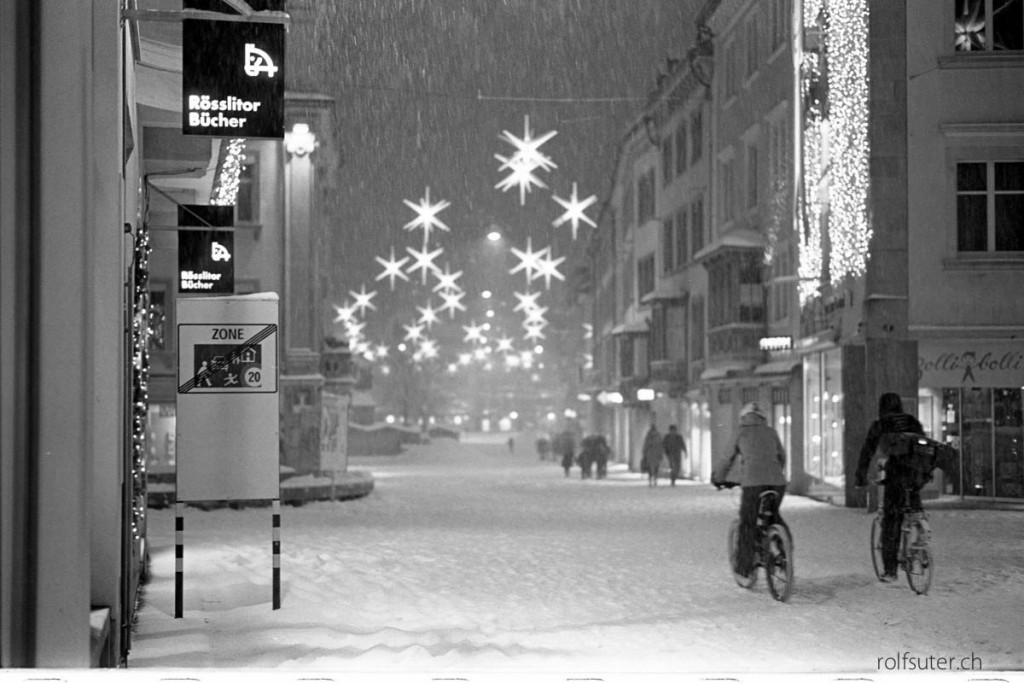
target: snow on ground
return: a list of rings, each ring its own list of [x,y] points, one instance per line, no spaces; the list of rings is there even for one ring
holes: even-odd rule
[[[349,467],[373,472],[376,490],[363,499],[282,507],[282,608],[271,610],[270,508],[188,510],[185,518],[184,619],[174,619],[174,510],[150,510],[151,581],[146,588],[129,659],[129,667],[469,673],[476,672],[887,672],[886,657],[955,657],[955,663],[986,670],[1024,670],[1024,513],[1011,511],[940,509],[930,511],[937,568],[930,595],[917,597],[905,583],[881,584],[874,577],[869,552],[870,515],[794,496],[786,497],[782,509],[795,537],[797,585],[788,605],[771,600],[762,575],[752,592],[737,588],[726,569],[725,532],[738,507],[738,491],[717,491],[704,483],[648,488],[645,479],[616,465],[606,481],[566,479],[557,464],[536,458],[532,435],[522,435],[510,454],[502,438],[440,439],[397,456],[353,457]]]

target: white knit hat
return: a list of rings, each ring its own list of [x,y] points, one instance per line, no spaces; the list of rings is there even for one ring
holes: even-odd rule
[[[740,412],[740,416],[741,418],[749,414],[755,414],[761,417],[765,416],[761,408],[757,402],[750,402],[743,406]]]

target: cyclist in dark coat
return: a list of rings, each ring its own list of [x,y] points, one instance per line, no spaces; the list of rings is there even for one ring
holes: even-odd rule
[[[861,449],[855,479],[856,487],[866,486],[868,472],[873,456],[881,449],[880,455],[886,459],[883,471],[885,488],[883,501],[882,550],[885,580],[892,580],[896,578],[898,563],[897,559],[900,533],[903,517],[902,507],[905,496],[909,496],[907,503],[912,510],[922,510],[920,489],[912,485],[914,474],[899,457],[888,457],[889,439],[885,436],[903,433],[925,434],[921,424],[915,417],[904,412],[900,395],[889,392],[881,395],[879,402],[879,418],[871,424]]]
[[[740,461],[739,483],[742,488],[738,545],[735,572],[747,577],[754,568],[753,548],[760,494],[771,489],[777,492],[776,504],[780,506],[786,490],[785,468],[786,458],[785,451],[777,432],[767,423],[767,419],[757,403],[747,403],[740,412],[740,425],[728,458],[721,463],[712,476],[712,483],[717,485],[724,483],[737,457]],[[779,524],[786,525],[776,507],[775,514]]]

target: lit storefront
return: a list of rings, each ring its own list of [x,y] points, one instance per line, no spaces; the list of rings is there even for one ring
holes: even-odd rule
[[[841,370],[842,366],[841,348],[832,348],[806,354],[803,361],[804,401],[804,471],[813,484],[824,485],[841,491],[845,486],[844,465],[844,443],[843,434],[844,414]]]
[[[926,432],[934,438],[951,444],[960,452],[959,460],[944,477],[943,494],[1016,499],[1024,498],[1024,421],[1022,417],[1022,388],[1024,384],[1024,344],[986,340],[964,341],[928,340],[919,343],[919,415]]]

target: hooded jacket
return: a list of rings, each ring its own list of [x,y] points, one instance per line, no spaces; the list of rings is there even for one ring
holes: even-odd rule
[[[740,425],[727,459],[716,472],[715,481],[724,481],[738,457],[740,461],[739,484],[744,487],[755,486],[783,486],[787,484],[785,477],[786,453],[777,432],[768,425],[764,416],[757,413],[748,413],[740,418]]]

